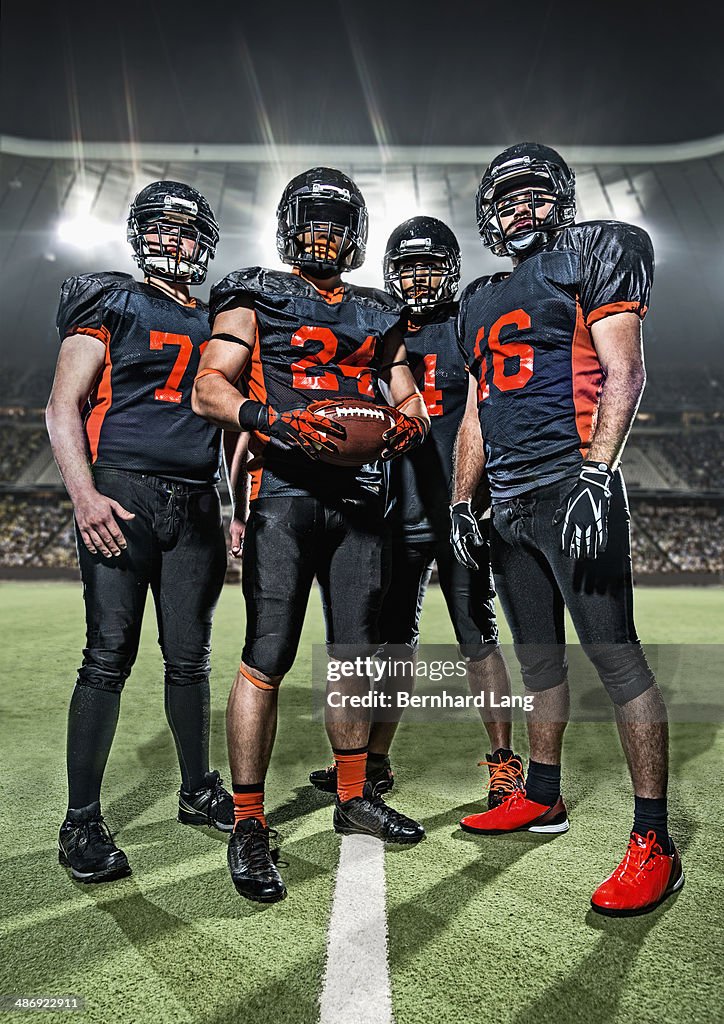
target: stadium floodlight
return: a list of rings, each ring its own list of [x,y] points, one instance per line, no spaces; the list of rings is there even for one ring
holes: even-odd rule
[[[57,227],[57,236],[60,241],[77,248],[89,248],[115,241],[123,241],[123,229],[121,225],[111,224],[102,221],[90,214],[82,214],[60,221]]]

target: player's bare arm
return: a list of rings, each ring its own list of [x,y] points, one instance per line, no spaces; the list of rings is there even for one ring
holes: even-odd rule
[[[477,382],[471,373],[468,379],[468,392],[466,408],[458,431],[454,453],[454,470],[452,500],[453,504],[462,501],[471,501],[478,487],[484,471],[485,461],[483,442],[478,414]]]
[[[631,312],[623,312],[600,320],[591,327],[591,336],[603,371],[603,380],[596,428],[592,438],[588,457],[590,461],[605,463],[613,470],[617,466],[637,411],[646,382],[642,340],[642,324],[638,315]]]
[[[430,426],[430,421],[424,399],[417,386],[407,361],[407,354],[402,333],[396,326],[385,334],[382,368],[380,378],[391,406],[399,411],[398,423],[384,435],[389,445],[382,453],[382,459],[392,458],[415,447],[425,439]]]
[[[135,517],[116,501],[98,492],[95,486],[89,464],[87,442],[82,420],[81,411],[103,367],[105,356],[105,345],[93,336],[76,334],[64,340],[58,359],[53,386],[46,410],[46,423],[54,456],[74,507],[75,516],[84,544],[93,555],[99,552],[105,557],[118,556],[127,545],[117,519],[128,520]]]
[[[232,430],[239,430],[239,411],[245,400],[236,388],[235,383],[246,366],[255,342],[256,326],[254,312],[245,307],[221,312],[214,318],[211,337],[200,362],[192,393],[192,409],[217,426]]]
[[[232,516],[229,528],[230,542],[230,550],[233,557],[240,557],[248,514],[248,475],[246,468],[249,438],[248,432],[237,433],[226,429],[223,436],[223,440],[229,490],[232,502]]]

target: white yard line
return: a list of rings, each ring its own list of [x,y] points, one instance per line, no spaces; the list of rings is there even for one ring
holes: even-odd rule
[[[384,843],[366,835],[343,836],[328,936],[326,969],[321,1000],[320,1024],[393,1024],[389,970],[388,966],[384,858]]]

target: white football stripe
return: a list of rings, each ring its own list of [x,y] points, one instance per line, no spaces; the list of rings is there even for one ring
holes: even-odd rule
[[[370,836],[354,835],[343,837],[328,936],[326,969],[320,1007],[320,1024],[393,1024],[390,982],[388,965],[384,859],[384,843]]]

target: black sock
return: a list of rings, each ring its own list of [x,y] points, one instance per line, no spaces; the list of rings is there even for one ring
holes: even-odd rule
[[[548,806],[554,805],[560,795],[561,771],[561,766],[536,762],[532,758],[529,762],[525,787],[527,798],[535,802]]]
[[[166,716],[174,737],[182,778],[182,789],[188,792],[192,792],[204,786],[209,768],[208,758],[209,742],[210,696],[208,679],[201,683],[186,685],[165,685],[165,706]]]
[[[102,779],[115,733],[118,719],[121,693],[76,684],[69,707],[67,741],[67,765],[69,800],[69,808],[85,808],[99,801]]]
[[[368,752],[367,757],[367,765],[375,767],[383,767],[389,759],[387,754],[376,753]]]
[[[655,832],[657,840],[664,854],[671,854],[673,847],[667,828],[667,798],[646,798],[635,796],[634,821],[632,831],[645,838],[650,830]]]

